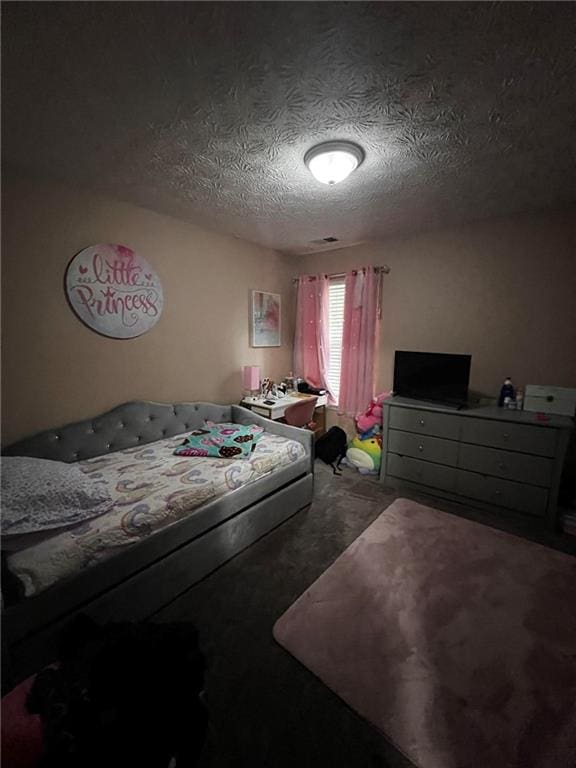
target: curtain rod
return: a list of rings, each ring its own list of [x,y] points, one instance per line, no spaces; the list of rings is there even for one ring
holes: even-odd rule
[[[390,273],[391,269],[388,265],[381,265],[379,266],[375,266],[374,269],[377,273],[382,273],[386,274]],[[325,276],[331,278],[338,278],[347,276],[345,272],[335,273],[326,274]],[[296,277],[297,278],[293,278],[292,282],[295,283],[300,279]],[[310,275],[310,279],[315,279],[315,275]],[[353,273],[359,270],[351,270]]]

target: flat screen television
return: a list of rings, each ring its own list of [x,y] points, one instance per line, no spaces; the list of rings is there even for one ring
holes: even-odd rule
[[[393,390],[394,395],[440,403],[460,408],[467,405],[471,359],[471,355],[402,351],[395,351]]]

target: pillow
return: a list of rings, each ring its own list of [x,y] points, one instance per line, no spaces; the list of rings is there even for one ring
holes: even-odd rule
[[[75,464],[28,457],[3,457],[1,463],[2,510],[1,515],[3,536],[37,533],[74,525],[104,514],[112,508],[114,502],[104,482],[89,477]]]
[[[206,423],[205,427],[193,431],[186,439],[183,444],[175,449],[174,455],[183,456],[197,456],[225,458],[247,458],[251,454],[264,431],[263,427],[255,425],[246,425],[227,423],[214,424]]]

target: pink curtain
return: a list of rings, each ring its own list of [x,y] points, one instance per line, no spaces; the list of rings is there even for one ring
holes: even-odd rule
[[[339,410],[347,415],[354,416],[367,408],[374,394],[379,304],[379,294],[380,276],[372,266],[346,273],[343,339]]]
[[[296,326],[294,352],[294,373],[308,382],[312,386],[329,390],[327,381],[329,362],[329,279],[324,275],[308,275],[298,277]]]

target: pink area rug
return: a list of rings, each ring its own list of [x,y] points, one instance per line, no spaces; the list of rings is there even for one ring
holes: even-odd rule
[[[280,618],[274,628],[274,638],[353,708],[375,726],[420,768],[575,768],[576,760],[576,558],[487,527],[401,498],[393,503]]]

